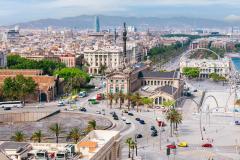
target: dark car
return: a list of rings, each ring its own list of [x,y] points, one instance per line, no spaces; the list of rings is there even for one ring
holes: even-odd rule
[[[240,121],[235,121],[235,125],[240,125]]]
[[[141,124],[145,124],[145,121],[144,120],[140,120],[139,123]]]
[[[80,111],[85,112],[87,111],[86,108],[81,108]]]
[[[118,117],[116,113],[115,113],[111,116],[114,117]]]
[[[117,114],[113,111],[109,113],[112,115]]]
[[[129,112],[128,113],[129,116],[134,116],[134,114]]]
[[[142,138],[143,137],[142,134],[138,134],[137,133],[136,138]]]
[[[142,119],[139,118],[135,118],[136,121],[140,121]]]
[[[150,130],[151,129],[152,130],[156,130],[155,126],[151,126]]]
[[[157,133],[159,132],[155,129],[151,131],[153,132],[151,133]]]
[[[155,132],[152,132],[151,135],[153,137],[155,137],[159,135]]]
[[[119,120],[118,116],[114,116],[114,118],[113,116],[114,120]]]
[[[11,110],[11,107],[4,107],[4,110]]]

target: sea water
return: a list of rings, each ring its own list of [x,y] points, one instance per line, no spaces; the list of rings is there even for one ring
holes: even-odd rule
[[[240,71],[240,58],[236,57],[234,57],[233,56],[232,61],[237,71]]]

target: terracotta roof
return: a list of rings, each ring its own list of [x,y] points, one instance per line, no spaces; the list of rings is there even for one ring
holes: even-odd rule
[[[89,141],[83,141],[78,143],[78,147],[83,147],[96,148],[97,146],[97,142]]]

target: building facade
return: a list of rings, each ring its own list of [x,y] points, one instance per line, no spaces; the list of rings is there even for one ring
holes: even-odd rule
[[[154,72],[150,71],[150,65],[148,64],[142,64],[138,66],[135,66],[135,69],[130,69],[128,68],[124,70],[120,71],[115,71],[107,75],[107,84],[106,82],[107,93],[117,93],[121,92],[125,94],[132,93],[136,91],[137,91],[143,96],[152,98],[154,101],[154,105],[156,106],[160,106],[162,105],[164,101],[171,100],[175,100],[180,97],[181,97],[183,90],[184,83],[181,79],[180,74],[179,72]]]
[[[118,47],[116,46],[112,47],[108,46],[110,47],[92,48],[86,48],[84,51],[84,58],[88,65],[88,70],[89,74],[101,74],[101,66],[106,66],[106,68],[115,69],[119,68],[123,63],[123,52],[122,47]],[[127,52],[128,59],[130,59],[130,55],[131,51],[129,49]]]
[[[200,78],[209,78],[209,76],[211,73],[215,73],[221,76],[228,78],[231,69],[230,60],[229,58],[224,58],[222,59],[215,60],[205,59],[182,59],[180,62],[180,72],[183,73],[183,68],[186,67],[196,67],[200,69]]]

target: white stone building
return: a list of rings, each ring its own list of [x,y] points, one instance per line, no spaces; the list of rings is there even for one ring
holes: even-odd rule
[[[185,59],[187,58],[180,60],[180,72],[183,73],[183,68],[186,67],[196,67],[200,69],[200,78],[209,78],[209,74],[214,73],[225,77],[228,78],[230,71],[230,67],[231,67],[230,63],[230,59],[228,58],[224,58],[216,60],[202,59]]]
[[[116,46],[108,46],[104,47],[89,47],[84,49],[84,58],[87,62],[89,66],[88,65],[88,70],[89,74],[100,74],[100,70],[101,66],[106,66],[108,68],[116,69],[120,67],[123,63],[123,51],[122,47]],[[127,50],[127,57],[129,63],[130,58],[131,50]]]

